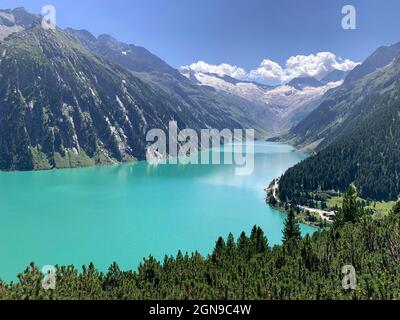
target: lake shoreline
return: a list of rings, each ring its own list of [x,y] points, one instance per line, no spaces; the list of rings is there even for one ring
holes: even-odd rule
[[[263,190],[266,192],[266,204],[279,211],[287,216],[289,207],[293,207],[291,203],[282,203],[278,197],[279,183],[281,175],[271,181],[267,187]],[[310,216],[310,213],[318,209],[309,208],[312,210],[307,210],[298,206],[299,210],[296,211],[299,222],[310,226],[319,230],[327,229],[327,223],[332,222],[323,218],[319,212],[318,217]],[[282,142],[278,141],[275,143],[279,143],[289,145],[295,149],[292,151],[301,154],[307,154],[309,158],[314,153],[300,149],[299,150],[295,144],[288,142]],[[317,221],[312,219],[317,218]],[[288,167],[285,172],[289,169]]]
[[[289,203],[282,203],[277,196],[277,194],[279,187],[279,178],[275,178],[268,187],[263,190],[266,192],[266,204],[270,206],[274,209],[279,211],[286,216],[288,215],[288,207],[293,206]],[[300,210],[296,210],[297,216],[297,220],[301,223],[308,225],[319,230],[326,229],[327,225],[323,223],[328,221],[322,218],[320,214],[315,218],[319,218],[322,220],[311,221],[307,219],[310,213],[314,213],[314,210],[318,210],[310,207],[308,211],[307,208],[301,208],[301,206],[297,206]],[[307,211],[309,212],[307,216]]]

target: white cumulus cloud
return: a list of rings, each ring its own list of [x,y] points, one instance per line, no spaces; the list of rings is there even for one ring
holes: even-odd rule
[[[289,81],[297,77],[314,77],[321,80],[326,75],[334,70],[348,71],[353,69],[358,63],[355,62],[348,59],[343,60],[330,52],[321,52],[316,54],[312,54],[307,56],[303,55],[291,56],[286,62],[285,67],[281,67],[278,63],[267,59],[263,60],[257,69],[250,71],[249,78],[263,80],[277,80],[283,82]]]
[[[281,66],[277,63],[268,59],[264,59],[261,63],[259,67],[256,69],[249,72],[248,77],[251,79],[272,80],[279,80],[281,81],[284,77],[284,71]]]
[[[257,68],[248,72],[240,67],[224,63],[217,65],[209,64],[203,61],[199,61],[187,66],[181,67],[182,72],[189,69],[195,72],[204,73],[212,73],[221,76],[229,76],[241,80],[245,80],[278,81],[284,83],[298,77],[314,77],[320,80],[334,70],[348,71],[354,69],[359,63],[346,59],[342,59],[338,57],[333,53],[329,52],[319,52],[319,53],[307,55],[298,55],[289,57],[283,67],[278,63],[269,59],[264,59]]]
[[[228,64],[224,63],[223,64],[215,65],[209,64],[203,61],[199,61],[187,66],[185,66],[180,69],[184,69],[182,70],[189,68],[195,72],[210,73],[216,74],[220,76],[225,76],[225,75],[238,79],[242,79],[246,77],[246,71],[242,68]]]

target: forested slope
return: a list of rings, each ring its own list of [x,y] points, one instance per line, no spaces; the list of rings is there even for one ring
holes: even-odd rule
[[[397,200],[400,190],[400,97],[381,97],[376,97],[376,103],[381,105],[381,108],[372,114],[349,133],[314,156],[310,157],[294,167],[289,169],[280,179],[279,192],[280,200],[292,202],[301,203],[305,193],[320,190],[337,190],[344,191],[351,183],[355,184],[361,197],[365,199],[380,200]]]

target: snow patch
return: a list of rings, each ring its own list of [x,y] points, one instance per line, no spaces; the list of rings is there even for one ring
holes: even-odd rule
[[[275,87],[267,87],[251,82],[229,82],[212,74],[199,72],[191,73],[202,86],[210,86],[218,90],[241,97],[247,100],[255,103],[272,111],[277,116],[280,118],[284,118],[290,116],[293,112],[302,108],[302,107],[319,99],[330,89],[340,86],[344,82],[342,81],[329,83],[327,85],[319,87],[307,87],[300,90],[288,85],[283,85]]]

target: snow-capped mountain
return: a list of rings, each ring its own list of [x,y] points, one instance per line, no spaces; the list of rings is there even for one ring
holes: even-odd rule
[[[276,118],[274,122],[275,125],[274,130],[278,132],[288,129],[300,121],[317,107],[325,93],[329,90],[339,86],[343,83],[343,79],[333,82],[327,83],[310,77],[293,79],[289,83],[277,86],[271,86],[265,85],[255,82],[238,80],[225,75],[223,76],[217,74],[194,71],[189,67],[182,67],[180,70],[183,75],[198,85],[211,87],[218,91],[222,91],[245,99],[257,104],[261,108],[267,109],[273,113]]]

